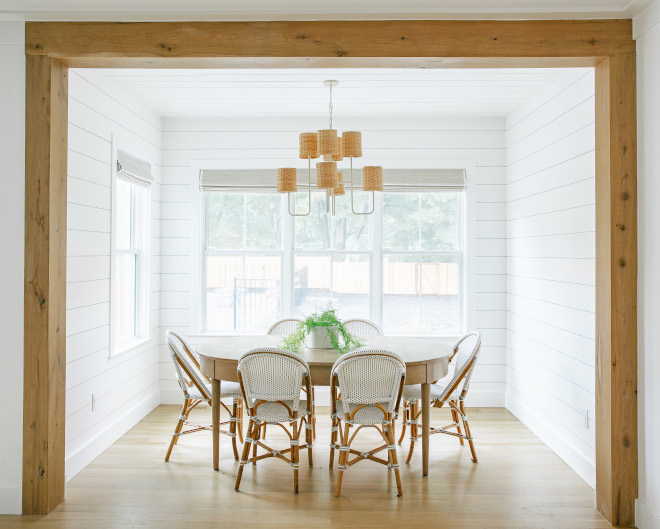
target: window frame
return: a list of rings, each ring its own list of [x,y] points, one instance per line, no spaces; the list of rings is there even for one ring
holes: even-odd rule
[[[478,279],[476,197],[477,165],[475,159],[433,159],[434,167],[465,170],[466,185],[464,190],[457,193],[462,197],[459,215],[459,243],[461,247],[459,258],[459,317],[462,329],[452,333],[428,331],[397,333],[388,331],[392,335],[459,337],[468,329],[477,328],[476,292]],[[205,337],[235,335],[238,331],[229,330],[209,331],[205,329],[206,313],[206,257],[204,253],[206,241],[206,218],[204,194],[208,191],[203,191],[196,184],[193,203],[197,205],[198,210],[192,221],[198,224],[192,228],[197,232],[192,255],[194,261],[192,284],[198,287],[191,289],[192,305],[189,322],[190,328],[197,330],[192,336]],[[379,324],[383,322],[383,267],[382,230],[377,228],[382,225],[382,194],[377,194],[374,214],[368,216],[371,242],[368,250],[351,250],[344,253],[370,254],[370,282],[369,299],[371,320]],[[281,273],[281,318],[291,317],[293,306],[293,270],[295,219],[288,214],[285,193],[282,198],[281,266],[283,271],[289,269],[290,273]],[[190,164],[195,183],[199,181],[202,170],[226,168],[226,160],[193,160]],[[428,169],[428,160],[418,166],[407,159],[403,166],[393,168],[406,169]],[[380,259],[375,259],[374,248],[381,247]],[[262,334],[262,331],[240,331],[241,334]],[[323,253],[327,250],[310,250],[309,252]],[[425,255],[433,254],[433,251],[421,251]]]
[[[117,181],[119,177],[116,166],[117,150],[121,150],[138,158],[145,159],[143,153],[137,153],[131,144],[113,135],[111,166],[111,219],[110,264],[109,341],[109,358],[114,357],[134,349],[147,342],[150,338],[150,302],[149,287],[150,283],[151,239],[151,190],[150,186],[142,187],[128,183],[131,187],[131,249],[124,249],[118,250],[116,246],[117,224]],[[116,261],[117,255],[132,254],[136,256],[135,319],[135,337],[121,343],[116,343],[115,331],[116,327],[115,316],[115,294],[117,265]]]

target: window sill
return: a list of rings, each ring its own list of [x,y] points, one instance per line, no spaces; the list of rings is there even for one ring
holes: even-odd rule
[[[231,336],[252,336],[265,335],[267,331],[208,331],[193,333],[186,335],[190,338],[209,338]],[[456,340],[463,336],[463,333],[445,333],[423,332],[412,332],[408,333],[390,332],[385,334],[385,336],[425,337],[436,337]]]
[[[144,345],[149,342],[149,338],[139,337],[124,343],[111,349],[110,358],[113,358],[120,355],[124,354]]]

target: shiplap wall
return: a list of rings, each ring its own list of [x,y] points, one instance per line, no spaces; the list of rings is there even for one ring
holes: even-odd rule
[[[476,277],[476,324],[483,334],[483,349],[471,388],[471,405],[503,406],[505,379],[506,314],[505,123],[502,117],[456,116],[458,117],[337,118],[336,123],[341,130],[363,130],[364,157],[360,161],[361,165],[376,164],[394,168],[419,168],[442,167],[446,160],[470,160],[476,167],[476,182],[468,183],[476,194]],[[302,168],[305,163],[297,158],[298,132],[323,127],[327,118],[281,117],[208,118],[170,118],[163,121],[163,147],[161,229],[161,325],[192,336],[200,330],[190,318],[196,311],[196,289],[200,289],[193,253],[198,252],[199,232],[197,222],[199,197],[197,193],[198,182],[191,167],[209,160],[219,160],[218,168],[274,168],[293,164]],[[179,402],[182,395],[175,380],[169,356],[163,343],[160,354],[161,402]],[[203,338],[193,336],[190,342],[199,343]]]
[[[67,274],[66,457],[66,475],[69,480],[159,403],[159,384],[158,365],[159,289],[160,145],[161,141],[160,118],[136,104],[104,91],[103,85],[85,77],[84,71],[70,70],[69,85],[69,110]],[[151,188],[151,265],[150,338],[148,342],[130,351],[111,357],[109,349],[110,326],[111,164],[113,135],[118,136],[151,163],[155,181]],[[92,411],[92,394],[96,394],[96,408]]]
[[[508,255],[507,302],[508,317],[506,406],[552,448],[593,487],[595,482],[595,340],[595,175],[594,70],[578,70],[547,89],[507,118],[507,251]],[[588,429],[584,425],[584,409],[589,413]]]

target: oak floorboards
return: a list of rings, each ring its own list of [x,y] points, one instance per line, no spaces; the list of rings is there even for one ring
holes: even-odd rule
[[[168,464],[162,461],[180,408],[173,406],[160,406],[66,484],[66,501],[46,517],[0,516],[0,529],[33,529],[196,528],[333,528],[420,527],[476,529],[549,528],[601,529],[611,527],[594,507],[594,491],[510,413],[503,409],[483,408],[471,411],[470,417],[480,463],[472,464],[468,446],[460,446],[457,439],[438,435],[431,435],[429,477],[421,476],[421,446],[417,447],[410,465],[401,464],[404,497],[397,498],[393,472],[373,462],[361,462],[346,471],[341,498],[333,497],[337,470],[328,470],[329,442],[328,408],[319,408],[313,468],[308,468],[306,453],[300,455],[300,494],[291,493],[292,469],[282,461],[270,459],[246,467],[239,494],[233,490],[238,463],[234,461],[229,438],[221,436],[219,472],[211,469],[211,432],[205,432],[182,437]],[[357,447],[372,448],[379,439],[370,431],[356,437]],[[269,426],[268,439],[283,447],[288,445],[278,428]],[[443,410],[432,410],[432,424],[444,424],[449,414]],[[210,423],[210,409],[201,409],[190,420]],[[399,449],[399,460],[405,462],[408,446],[407,438]]]

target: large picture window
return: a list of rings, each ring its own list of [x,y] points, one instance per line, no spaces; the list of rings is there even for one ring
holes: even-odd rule
[[[326,194],[312,191],[310,215],[292,218],[287,212],[287,197],[271,193],[205,191],[204,196],[204,331],[263,331],[281,317],[303,317],[331,302],[343,319],[364,318],[373,320],[390,333],[460,333],[463,329],[463,191],[407,192],[385,192],[377,195],[373,215],[356,215],[351,212],[350,196],[337,197],[335,216],[326,213]],[[355,196],[355,211],[366,211],[370,198],[364,192]],[[307,193],[301,192],[296,195],[296,211],[307,211]]]

